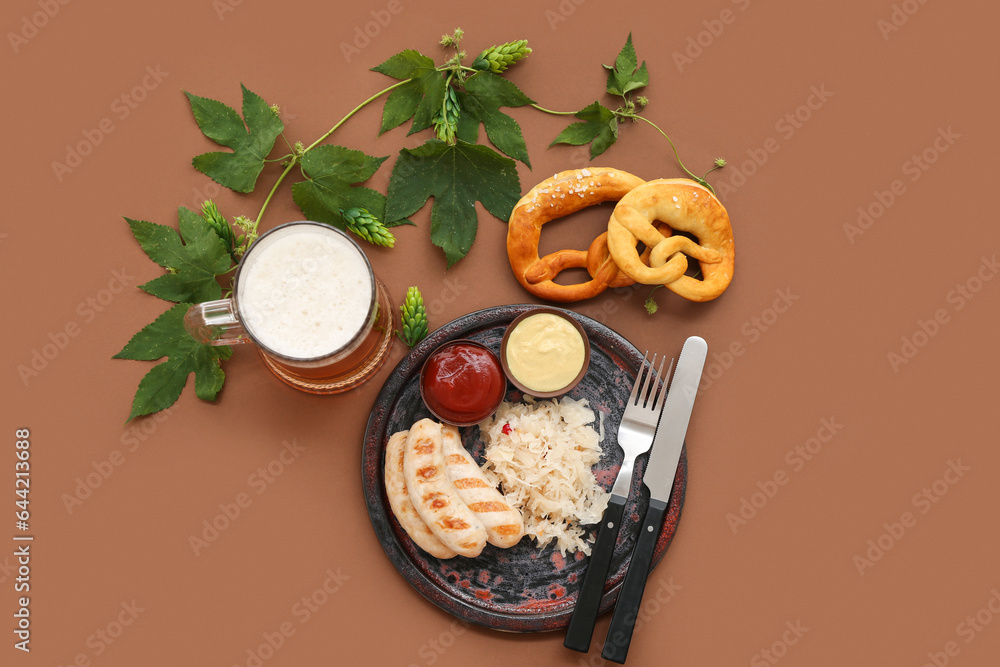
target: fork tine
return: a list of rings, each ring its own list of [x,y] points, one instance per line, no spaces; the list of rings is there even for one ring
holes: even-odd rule
[[[667,385],[672,368],[674,364],[674,358],[671,359],[670,367],[667,370],[666,376],[662,374],[663,365],[665,361],[665,355],[661,360],[660,368],[657,374],[658,379],[662,382],[660,389],[660,391],[653,409],[657,413],[661,412],[664,405],[667,392]]]
[[[641,379],[642,381],[646,369],[648,357],[648,349],[644,354],[644,358],[639,370],[631,392],[627,406],[638,405],[639,401]]]
[[[655,405],[659,398],[659,394],[662,394],[662,383],[661,378],[663,365],[665,361],[665,356],[661,358],[659,367],[655,372],[649,392],[648,407],[649,410],[655,410]]]
[[[652,388],[655,387],[655,382],[649,382],[654,373],[654,369],[657,357],[657,353],[655,353],[649,363],[646,373],[642,379],[642,385],[639,390],[639,399],[637,406],[645,408],[647,404],[651,403],[653,397]]]

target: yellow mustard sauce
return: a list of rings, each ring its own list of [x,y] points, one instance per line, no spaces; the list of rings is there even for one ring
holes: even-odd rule
[[[544,392],[556,391],[568,385],[577,377],[585,361],[585,350],[583,338],[577,329],[562,317],[547,312],[528,316],[517,325],[508,338],[506,349],[506,359],[508,368],[521,384],[535,391]]]

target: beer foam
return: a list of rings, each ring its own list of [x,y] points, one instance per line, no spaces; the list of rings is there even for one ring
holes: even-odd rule
[[[290,225],[268,235],[248,253],[240,270],[237,298],[241,319],[245,327],[262,345],[284,356],[301,359],[325,356],[346,346],[366,324],[373,299],[373,286],[369,267],[356,246],[339,234],[315,225]]]

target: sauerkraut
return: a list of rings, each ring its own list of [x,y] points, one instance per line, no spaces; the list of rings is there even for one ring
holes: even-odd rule
[[[490,481],[500,486],[508,503],[520,510],[524,518],[526,533],[543,548],[554,540],[561,553],[581,550],[589,556],[590,550],[584,526],[599,523],[610,496],[597,482],[591,468],[601,457],[600,436],[591,425],[596,419],[586,400],[563,399],[536,401],[526,396],[524,403],[503,403],[493,416],[480,424],[481,435],[485,443],[485,461],[482,468]]]

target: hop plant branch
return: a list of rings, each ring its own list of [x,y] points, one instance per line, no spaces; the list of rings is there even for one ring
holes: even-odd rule
[[[683,171],[689,175],[692,179],[708,189],[714,196],[715,190],[711,185],[703,176],[699,176],[690,171],[682,162],[676,147],[674,143],[668,135],[657,125],[652,121],[638,114],[633,113],[622,113],[621,117],[644,121],[658,131],[668,142],[674,154],[677,163]],[[725,160],[720,158],[715,163],[714,167],[704,174],[706,175],[712,171],[725,166]]]
[[[643,95],[635,95],[636,91],[646,87],[650,83],[645,61],[639,64],[630,33],[625,44],[616,58],[614,65],[603,65],[608,70],[606,92],[619,98],[621,102],[616,109],[610,109],[596,102],[577,112],[554,111],[536,104],[531,105],[545,113],[560,115],[574,115],[582,121],[568,126],[553,142],[580,145],[590,143],[592,159],[602,153],[617,141],[620,122],[626,120],[634,122],[642,121],[657,130],[668,142],[678,165],[691,179],[705,187],[715,195],[715,190],[706,179],[708,174],[726,165],[724,158],[716,158],[713,167],[700,176],[691,171],[683,162],[672,139],[655,122],[637,112],[648,107],[649,99]]]
[[[503,74],[533,51],[523,39],[488,47],[466,65],[461,28],[440,40],[449,53],[441,62],[412,49],[403,50],[372,69],[395,80],[352,108],[311,144],[288,140],[279,108],[243,86],[241,111],[215,100],[186,93],[197,126],[207,138],[231,150],[206,153],[193,158],[194,167],[221,185],[239,193],[253,193],[267,164],[281,165],[254,218],[239,215],[229,221],[210,200],[203,205],[200,214],[181,208],[179,234],[162,225],[130,220],[136,239],[155,262],[166,245],[187,258],[181,265],[159,262],[167,272],[142,287],[151,294],[178,304],[145,329],[117,356],[147,360],[161,357],[158,346],[173,345],[174,358],[152,370],[141,383],[133,406],[133,416],[162,410],[177,399],[190,372],[196,373],[195,391],[199,397],[213,401],[224,380],[220,363],[229,356],[228,348],[208,348],[183,335],[182,304],[220,298],[223,285],[255,238],[276,193],[297,166],[304,180],[292,184],[292,197],[309,219],[341,227],[374,244],[393,248],[396,238],[388,228],[403,223],[431,200],[431,241],[443,250],[449,266],[467,254],[476,236],[477,202],[498,219],[506,220],[522,192],[515,161],[531,166],[520,124],[500,109],[531,105],[543,113],[576,116],[576,121],[552,143],[590,144],[593,158],[617,141],[619,124],[627,119],[651,125],[668,140],[680,167],[695,180],[710,188],[704,177],[726,164],[721,157],[699,178],[682,163],[671,138],[643,114],[650,100],[636,93],[650,83],[645,65],[637,59],[630,35],[613,66],[607,66],[607,92],[622,101],[615,110],[596,102],[577,112],[559,112],[539,106]],[[409,134],[428,130],[433,136],[417,148],[403,148],[396,159],[386,195],[361,185],[373,176],[385,159],[325,142],[361,110],[384,96],[380,134],[412,120]],[[412,347],[428,334],[427,314],[419,289],[410,287],[401,310],[400,338]],[[492,146],[479,142],[482,127]],[[274,149],[279,136],[288,151]],[[645,305],[655,311],[652,292]]]
[[[452,146],[456,143],[459,122],[462,111],[455,86],[464,86],[468,75],[474,75],[482,71],[501,73],[532,52],[524,39],[490,47],[481,52],[471,67],[461,64],[467,54],[459,48],[465,32],[460,27],[451,34],[442,36],[441,43],[444,47],[454,48],[456,52],[442,64],[435,66],[435,70],[445,77],[445,91],[441,106],[431,120],[436,137]],[[301,170],[305,156],[324,142],[345,123],[366,106],[397,89],[414,83],[417,78],[412,76],[400,80],[375,93],[354,107],[326,132],[306,147],[298,140],[292,145],[281,131],[280,135],[292,152],[277,158],[264,158],[263,163],[281,162],[283,169],[271,186],[254,219],[255,224],[260,224],[275,194],[296,166]],[[270,115],[279,118],[281,109],[276,104],[266,105]],[[377,234],[372,237],[387,242],[391,235]],[[233,242],[229,244],[237,257],[238,243]],[[303,172],[303,176],[308,179],[308,175]]]
[[[367,105],[410,81],[408,79],[389,86],[371,96],[351,110],[329,130],[307,147],[303,147],[302,142],[296,142],[294,147],[295,152],[289,156],[285,168],[271,188],[260,209],[256,218],[257,225],[260,222],[267,207],[275,193],[288,174],[296,165],[300,165],[304,155],[327,139],[348,120]]]

